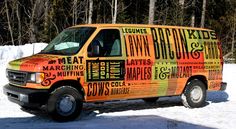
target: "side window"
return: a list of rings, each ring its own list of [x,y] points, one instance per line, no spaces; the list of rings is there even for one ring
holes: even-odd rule
[[[88,57],[108,57],[117,56],[121,56],[121,43],[119,30],[115,29],[108,29],[106,30],[101,30],[98,34],[90,44],[87,51],[88,53]]]

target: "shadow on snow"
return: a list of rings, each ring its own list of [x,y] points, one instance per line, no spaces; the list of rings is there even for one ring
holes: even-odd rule
[[[67,129],[72,128],[81,129],[88,128],[95,129],[93,128],[100,129],[111,128],[115,129],[117,128],[128,129],[132,128],[141,129],[155,128],[174,129],[180,129],[184,128],[199,129],[205,128],[206,129],[211,129],[211,127],[206,127],[201,125],[197,125],[190,123],[170,119],[162,117],[155,115],[144,115],[146,114],[140,115],[114,116],[99,116],[99,114],[123,111],[134,110],[152,109],[159,108],[171,107],[176,106],[182,106],[180,97],[164,97],[159,99],[156,103],[152,103],[150,104],[146,103],[141,100],[133,100],[123,101],[107,102],[104,104],[100,105],[89,103],[84,104],[84,108],[81,114],[81,116],[74,121],[71,122],[59,123],[52,121],[46,113],[42,112],[29,112],[37,115],[33,117],[15,118],[0,118],[0,127],[5,129],[9,128],[25,129],[30,128],[59,129]],[[213,103],[217,103],[224,102],[228,101],[228,93],[221,91],[216,92],[208,92],[207,97],[207,101]]]
[[[58,123],[51,120],[50,119],[39,116],[20,118],[4,118],[0,119],[1,128],[6,129],[11,129],[15,128],[20,129],[42,129],[40,128],[47,129],[129,129],[133,128],[138,129],[151,129],[155,128],[166,129],[181,129],[185,128],[198,129],[212,129],[214,128],[194,124],[181,121],[179,121],[158,116],[152,115],[141,115],[143,116],[138,115],[134,116],[130,116],[100,116],[93,118],[89,119],[80,119],[80,118],[72,122]]]

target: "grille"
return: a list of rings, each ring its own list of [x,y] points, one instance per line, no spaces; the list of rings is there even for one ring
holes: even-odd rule
[[[7,73],[8,71],[8,78],[10,83],[13,84],[24,86],[26,85],[27,75],[27,73],[25,72],[16,71],[12,71],[8,70]]]

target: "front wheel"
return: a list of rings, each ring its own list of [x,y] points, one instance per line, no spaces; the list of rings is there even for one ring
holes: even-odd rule
[[[184,92],[181,96],[182,102],[185,107],[192,108],[197,108],[201,107],[205,105],[206,97],[206,87],[204,83],[202,81],[195,79],[196,80],[191,80],[186,86],[186,88]]]
[[[70,86],[63,86],[54,90],[51,94],[48,101],[47,106],[47,110],[54,120],[59,121],[68,121],[73,120],[78,117],[82,109],[82,104],[83,106],[82,100],[82,96],[78,91],[78,90]]]

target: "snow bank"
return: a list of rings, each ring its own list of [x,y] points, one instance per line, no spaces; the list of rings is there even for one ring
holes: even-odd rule
[[[12,60],[17,59],[23,57],[29,56],[35,54],[39,52],[44,48],[45,48],[47,44],[45,43],[34,43],[32,44],[28,44],[17,46],[1,46],[0,49],[0,64],[6,65],[5,64],[8,62]]]

